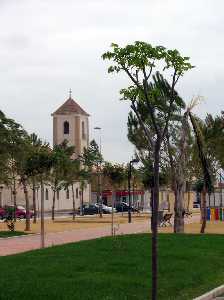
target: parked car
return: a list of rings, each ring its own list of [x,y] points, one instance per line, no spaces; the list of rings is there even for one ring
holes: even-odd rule
[[[17,206],[16,209],[16,218],[21,219],[25,219],[26,217],[26,211],[24,207],[22,206]],[[6,216],[7,212],[7,208],[12,208],[14,211],[14,206],[10,206],[12,205],[8,206],[3,207],[5,208],[0,208],[0,219],[2,219]],[[30,210],[30,217],[31,219],[34,215],[34,211]]]
[[[26,209],[22,206],[18,205],[16,211],[16,216],[19,218],[25,218],[26,216]],[[33,210],[29,210],[30,218],[33,218],[34,214],[34,211]]]
[[[197,208],[200,209],[200,204],[198,203],[193,203],[193,208]]]
[[[106,214],[108,213],[112,213],[112,207],[110,206],[108,206],[104,204],[102,204],[102,212]],[[99,205],[97,202],[95,205],[99,211]],[[114,208],[114,212],[117,212],[116,208]]]
[[[88,205],[83,205],[83,215],[93,215],[98,213],[98,209],[94,204],[90,204]],[[79,206],[78,211],[79,215],[81,211],[80,207]]]
[[[6,212],[4,208],[0,208],[0,218],[1,220],[4,219]]]
[[[117,204],[116,207],[117,212],[127,212],[129,209],[129,205],[125,202],[121,202]],[[133,212],[137,212],[140,211],[136,208],[132,206],[131,207],[131,211]]]
[[[18,205],[17,208],[18,209],[25,211],[26,211],[25,207],[20,205]]]

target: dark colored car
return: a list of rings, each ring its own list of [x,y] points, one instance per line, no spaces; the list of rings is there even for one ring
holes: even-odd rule
[[[129,205],[125,202],[121,202],[117,204],[116,207],[117,212],[127,212],[129,209]],[[138,209],[133,207],[132,205],[131,207],[131,211],[134,212],[138,212]]]
[[[91,204],[87,205],[83,205],[83,214],[86,215],[93,215],[98,213],[98,208],[94,205]],[[80,207],[78,210],[78,211],[80,215]]]
[[[193,208],[197,208],[200,209],[200,204],[198,203],[193,203]]]

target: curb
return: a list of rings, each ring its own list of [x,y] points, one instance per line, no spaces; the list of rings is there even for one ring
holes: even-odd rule
[[[25,237],[37,235],[40,235],[40,233],[27,233],[29,234],[19,235],[12,236],[6,237],[0,237],[0,240],[13,239],[20,238],[21,237]]]
[[[223,293],[224,295],[224,285],[222,285],[218,287],[203,295],[193,299],[194,300],[211,300],[216,298],[217,297],[222,295]]]

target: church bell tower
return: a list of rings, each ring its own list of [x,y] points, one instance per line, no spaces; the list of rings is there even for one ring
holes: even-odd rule
[[[61,107],[60,107],[52,114],[53,118],[53,145],[59,144],[66,140],[70,143],[68,144],[75,146],[75,154],[80,155],[83,151],[83,149],[88,147],[89,141],[89,114],[83,110],[77,102],[72,99],[71,94],[71,89],[69,92],[69,97]]]

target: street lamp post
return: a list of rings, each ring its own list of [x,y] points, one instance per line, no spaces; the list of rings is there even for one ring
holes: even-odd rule
[[[102,217],[102,189],[101,191],[102,187],[101,168],[102,161],[100,158],[100,160],[97,172],[98,172],[98,192],[99,208],[99,212],[101,219]],[[99,132],[99,144],[100,156],[102,156],[102,152],[101,135],[101,127],[94,127],[94,130],[98,130]]]
[[[134,159],[129,162],[128,178],[128,194],[129,198],[128,209],[128,223],[131,223],[131,178],[132,164],[140,162],[139,161],[138,159]]]

